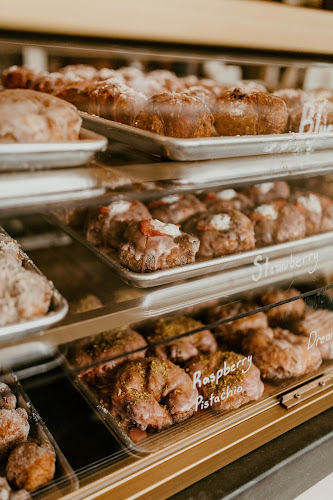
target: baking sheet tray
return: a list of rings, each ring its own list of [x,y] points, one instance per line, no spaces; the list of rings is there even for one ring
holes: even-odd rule
[[[53,284],[50,282],[53,293],[49,310],[47,315],[33,319],[3,326],[0,326],[0,343],[18,339],[43,331],[47,329],[64,318],[68,311],[68,306],[67,302],[55,288]],[[40,271],[23,251],[21,251],[23,261],[22,263],[23,267],[42,275]],[[0,233],[8,235],[7,234],[0,226]]]
[[[81,165],[87,162],[95,152],[104,149],[108,143],[106,138],[90,130],[85,130],[83,127],[80,132],[80,137],[78,141],[64,142],[38,143],[0,143],[0,170],[8,170],[13,171],[29,169],[44,168],[67,167]]]
[[[116,250],[108,248],[105,253],[99,248],[93,245],[87,241],[84,234],[76,231],[62,222],[55,216],[48,216],[50,222],[56,224],[72,237],[80,242],[95,254],[98,259],[109,267],[124,281],[133,286],[141,288],[145,288],[158,286],[200,276],[218,272],[233,268],[238,268],[245,265],[254,264],[256,257],[261,256],[260,264],[264,264],[266,258],[273,259],[277,257],[288,256],[294,253],[307,251],[311,252],[313,249],[322,247],[333,243],[333,231],[327,233],[319,234],[302,239],[270,246],[236,254],[229,255],[203,261],[196,261],[195,263],[169,269],[146,273],[136,273],[129,270],[121,264]]]
[[[28,420],[30,425],[29,438],[37,439],[41,443],[50,442],[54,449],[56,454],[56,472],[53,480],[46,484],[31,492],[33,498],[37,498],[41,497],[46,498],[50,495],[54,498],[59,498],[78,489],[79,484],[76,476],[74,472],[55,440],[37,412],[28,396],[24,391],[15,373],[10,370],[5,366],[1,366],[0,381],[6,383],[10,388],[17,398],[17,407],[21,407],[25,409],[28,414]]]
[[[121,142],[133,147],[151,154],[165,157],[177,161],[191,161],[272,154],[306,152],[333,148],[333,133],[317,134],[297,133],[277,134],[257,136],[212,137],[208,138],[182,139],[166,137],[89,114],[80,112],[84,126],[115,141]]]
[[[182,441],[191,439],[195,441],[201,434],[208,435],[219,429],[227,428],[273,406],[279,404],[281,396],[307,381],[332,371],[333,362],[324,362],[315,372],[283,382],[277,386],[265,383],[265,390],[262,399],[245,404],[238,409],[229,411],[218,411],[211,409],[200,411],[185,421],[159,432],[151,433],[139,443],[133,441],[121,426],[117,420],[100,401],[92,389],[71,370],[71,365],[63,354],[63,366],[74,386],[81,394],[115,437],[122,444],[133,454],[141,456],[160,451],[176,444],[181,447]]]

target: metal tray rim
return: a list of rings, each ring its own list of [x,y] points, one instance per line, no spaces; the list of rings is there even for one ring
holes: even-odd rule
[[[68,311],[68,304],[66,300],[49,280],[53,293],[51,301],[51,306],[55,309],[50,311],[43,317],[38,318],[11,324],[0,327],[0,342],[2,341],[14,340],[17,336],[21,338],[33,333],[36,333],[48,328],[65,317]],[[26,254],[21,250],[23,262],[28,268],[45,277]],[[0,225],[0,234],[8,234]],[[9,339],[12,335],[14,339]]]
[[[83,112],[79,112],[86,127],[104,134],[112,140],[113,132],[117,132],[116,140],[150,153],[165,156],[172,160],[181,161],[192,161],[210,159],[218,159],[232,157],[239,157],[251,155],[264,155],[273,153],[304,152],[319,149],[333,149],[333,133],[296,133],[292,132],[281,134],[221,137],[194,138],[187,139],[167,137],[124,124]]]
[[[112,258],[87,241],[81,234],[60,221],[53,215],[47,215],[48,220],[62,229],[70,236],[74,238],[94,253],[98,259],[115,271],[117,275],[128,283],[141,288],[152,287],[174,282],[179,280],[197,277],[203,274],[222,271],[227,269],[239,267],[253,262],[254,258],[261,254],[264,257],[280,257],[287,256],[293,251],[298,251],[309,250],[328,243],[333,243],[333,231],[311,236],[298,240],[278,244],[267,247],[259,248],[250,251],[219,257],[205,261],[200,261],[180,267],[147,273],[136,273],[127,269]]]
[[[82,151],[93,151],[101,149],[107,145],[107,141],[106,137],[93,131],[81,127],[80,136],[82,133],[83,137],[76,141],[68,141],[41,143],[0,143],[0,161],[1,159],[1,154],[22,154],[55,152],[60,153]]]

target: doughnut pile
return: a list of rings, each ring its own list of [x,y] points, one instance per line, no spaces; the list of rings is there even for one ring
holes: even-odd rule
[[[193,194],[175,194],[152,200],[144,204],[139,201],[116,200],[105,206],[87,209],[79,208],[66,212],[65,208],[55,214],[64,222],[85,233],[86,239],[106,254],[111,248],[118,251],[120,262],[127,268],[135,272],[152,272],[193,263],[197,259],[203,260],[247,251],[257,248],[300,239],[308,236],[333,230],[333,201],[331,197],[322,195],[308,189],[291,191],[290,187],[286,181],[276,181],[257,184],[245,189],[237,191],[229,188],[218,192],[201,193],[197,196]]]
[[[239,81],[231,85],[222,85],[212,80],[191,75],[180,77],[168,70],[155,70],[146,73],[134,67],[124,67],[116,70],[105,68],[98,70],[92,66],[79,64],[67,66],[54,73],[34,71],[26,67],[11,66],[2,73],[2,84],[7,89],[31,89],[51,94],[72,103],[79,109],[86,112],[161,135],[180,138],[189,138],[222,136],[281,134],[289,131],[316,132],[333,130],[333,103],[323,96],[317,96],[301,90],[285,89],[270,94],[261,83],[253,81]]]
[[[30,425],[27,412],[24,408],[18,407],[16,397],[8,386],[4,383],[0,383],[0,464],[1,470],[5,471],[6,477],[0,477],[0,497],[7,499],[21,498],[22,500],[30,498],[29,493],[52,480],[55,473],[55,467],[56,457],[55,452],[50,442],[46,441],[41,443],[36,440],[29,437]]]
[[[33,319],[47,314],[50,307],[53,292],[50,284],[46,278],[32,271],[25,269],[22,264],[22,254],[19,246],[16,241],[6,235],[0,233],[0,327],[10,324]]]
[[[333,359],[333,311],[309,308],[300,296],[301,292],[296,289],[271,288],[251,301],[238,301],[193,312],[197,317],[183,315],[163,318],[131,328],[116,329],[74,342],[68,346],[67,355],[71,367],[134,441],[140,441],[153,432],[159,431],[190,418],[195,412],[209,408],[218,411],[234,410],[249,402],[260,399],[264,390],[263,380],[275,384],[312,373],[320,366],[323,360]],[[269,306],[279,302],[286,303],[254,313],[263,306]],[[211,329],[212,324],[221,321],[225,322]],[[315,340],[312,333],[315,327],[317,332]]]

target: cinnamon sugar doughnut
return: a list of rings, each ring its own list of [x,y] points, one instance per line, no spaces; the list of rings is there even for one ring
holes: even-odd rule
[[[35,440],[29,439],[29,440],[17,446],[12,452],[9,457],[6,468],[6,474],[9,482],[16,488],[22,488],[28,491],[34,490],[52,480],[55,474],[55,465],[56,457],[55,452],[51,444],[47,442],[40,445]]]
[[[142,129],[162,135],[172,137],[184,138],[207,137],[211,136],[213,125],[213,117],[206,105],[200,99],[182,94],[176,93],[164,93],[157,94],[150,98],[137,115],[134,121],[134,126]]]
[[[252,92],[246,93],[239,89],[235,89],[224,93],[216,100],[213,111],[215,121],[214,125],[219,135],[227,136],[246,135],[254,135],[277,134],[281,133],[285,130],[288,119],[288,114],[286,105],[283,100],[278,97],[265,92]]]
[[[28,433],[29,435],[30,426],[28,422],[28,416],[26,411],[22,408],[16,409],[0,409],[0,461],[7,457],[11,450],[19,444],[27,439]]]
[[[89,93],[89,98],[88,109],[89,113],[122,123],[132,125],[135,116],[138,110],[146,100],[143,94],[137,92],[117,79],[113,78],[98,83],[95,86]]]

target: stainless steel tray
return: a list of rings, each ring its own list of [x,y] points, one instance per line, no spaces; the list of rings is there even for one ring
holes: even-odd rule
[[[17,406],[25,409],[28,415],[28,419],[30,426],[29,437],[35,439],[41,443],[50,442],[55,451],[56,455],[56,471],[53,480],[33,491],[32,494],[33,498],[44,498],[49,496],[52,498],[59,498],[78,489],[79,485],[78,479],[58,445],[33,405],[31,401],[23,389],[15,373],[10,370],[5,366],[1,366],[0,381],[6,383],[17,397]]]
[[[73,168],[40,170],[32,173],[27,171],[4,173],[0,173],[0,210],[6,210],[6,213],[11,212],[15,213],[19,210],[25,209],[25,210],[42,205],[51,205],[66,201],[84,200],[99,196],[105,193],[106,188],[102,186],[100,180],[96,175],[94,169],[85,167],[77,167]]]
[[[80,112],[84,126],[113,140],[127,144],[135,148],[151,154],[166,157],[172,160],[181,161],[191,161],[270,154],[308,152],[333,148],[333,133],[317,134],[297,133],[277,134],[258,136],[212,137],[208,138],[182,139],[166,137],[89,114]]]
[[[279,244],[244,252],[203,261],[196,261],[195,263],[170,269],[147,273],[136,273],[129,270],[121,264],[117,253],[114,249],[107,248],[104,253],[101,248],[96,247],[87,241],[83,233],[78,232],[58,220],[56,216],[52,215],[49,218],[50,222],[56,224],[72,237],[81,243],[94,253],[99,260],[108,266],[124,281],[133,286],[141,288],[154,287],[187,279],[219,272],[233,268],[238,268],[242,266],[255,263],[255,259],[261,256],[260,264],[264,264],[266,258],[271,259],[279,257],[292,255],[292,253],[308,251],[333,243],[333,231],[327,233],[319,234],[302,239]]]
[[[208,409],[192,416],[187,420],[162,431],[153,433],[148,432],[146,437],[138,443],[134,442],[128,435],[117,420],[99,400],[93,390],[79,377],[72,370],[69,361],[63,355],[63,363],[64,369],[74,386],[80,393],[114,436],[122,444],[133,454],[141,456],[163,450],[176,442],[181,448],[183,439],[192,439],[194,443],[200,434],[210,435],[215,430],[229,428],[257,413],[279,404],[281,396],[300,385],[321,375],[332,371],[332,362],[324,362],[315,372],[283,382],[277,386],[265,383],[265,390],[262,399],[245,404],[238,409],[226,411],[219,411]]]
[[[90,159],[95,152],[105,148],[107,144],[106,138],[89,130],[81,129],[79,140],[68,142],[40,143],[0,143],[0,170],[7,170],[12,171],[41,168],[68,167],[82,165]]]
[[[13,340],[26,337],[35,333],[43,331],[58,322],[65,317],[68,311],[68,306],[67,302],[55,288],[52,282],[50,282],[53,292],[49,311],[46,316],[40,317],[26,321],[15,323],[0,327],[0,344]],[[23,261],[22,265],[27,269],[42,275],[40,271],[23,251],[21,251]],[[4,230],[0,227],[0,233],[7,234]]]

